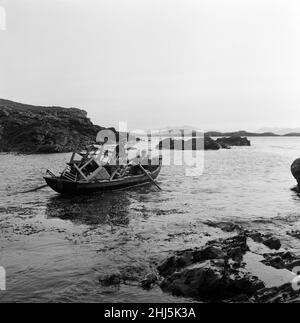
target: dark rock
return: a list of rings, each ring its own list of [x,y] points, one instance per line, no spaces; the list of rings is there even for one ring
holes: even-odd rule
[[[191,249],[177,252],[172,256],[166,259],[158,268],[159,274],[166,278],[161,283],[162,290],[176,295],[198,298],[204,300],[222,300],[240,296],[244,294],[251,296],[259,289],[265,285],[255,277],[244,270],[242,262],[243,256],[249,249],[247,245],[247,236],[243,233],[236,236],[225,239],[214,240],[209,242],[203,247],[199,249]]]
[[[261,262],[266,265],[271,266],[277,269],[286,269],[291,270],[295,267],[300,265],[300,257],[296,256],[294,253],[288,252],[276,252],[278,253],[263,254],[264,260]]]
[[[300,267],[300,259],[296,259],[298,260],[295,260],[289,263],[286,267],[287,270],[288,268],[288,270],[292,271],[295,269],[293,268]]]
[[[177,252],[172,256],[164,260],[157,268],[159,273],[163,276],[167,276],[184,267],[196,262],[194,258],[195,251],[189,250],[184,250],[186,251]]]
[[[265,239],[262,243],[271,249],[279,250],[281,247],[281,243],[279,239],[272,237]]]
[[[119,285],[121,282],[122,278],[120,273],[114,273],[107,275],[103,277],[99,278],[100,283],[104,286]]]
[[[258,291],[255,295],[252,300],[257,303],[299,303],[300,301],[300,295],[299,290],[293,288],[293,286],[291,283],[287,283],[278,287],[268,288],[262,289]]]
[[[300,239],[300,231],[298,230],[292,230],[286,233],[288,234],[288,235],[298,239]]]
[[[268,234],[262,234],[256,231],[245,231],[245,233],[248,237],[252,238],[255,242],[264,244],[266,246],[271,249],[279,250],[281,247],[281,243],[279,239],[272,236]]]
[[[246,231],[246,235],[251,238],[256,242],[258,243],[262,243],[264,239],[264,238],[263,234],[260,233],[256,231]]]
[[[208,260],[217,259],[228,259],[233,257],[236,258],[238,251],[239,255],[244,254],[249,250],[246,241],[246,236],[242,234],[240,235],[223,240],[214,240],[209,242],[202,248],[196,249],[191,249],[180,251],[175,252],[175,254],[170,257],[166,259],[157,267],[159,274],[165,277],[183,268],[199,262]],[[232,251],[235,250],[235,253]]]
[[[207,136],[204,136],[204,138],[193,138],[188,140],[168,138],[161,140],[156,148],[162,149],[179,150],[219,150],[221,147],[216,141],[211,138]]]
[[[222,145],[231,146],[251,146],[251,142],[245,137],[237,136],[233,136],[229,137],[218,138],[216,141],[216,142]]]
[[[293,162],[291,166],[291,170],[293,177],[297,180],[298,186],[299,188],[300,186],[300,158],[298,159],[297,159]]]
[[[242,232],[243,230],[242,226],[239,225],[231,222],[216,222],[208,221],[203,223],[205,224],[212,227],[221,229],[222,231],[227,232],[234,232],[232,231]]]
[[[231,146],[221,141],[216,140],[218,141],[217,142],[222,149],[231,149]]]
[[[227,255],[229,255],[227,256],[236,262],[240,262],[239,263],[243,260],[244,251],[240,248],[242,247],[237,247],[233,248],[229,250]]]
[[[147,275],[141,282],[141,287],[145,289],[150,289],[158,280],[158,276],[153,273],[151,273]]]
[[[251,296],[258,290],[264,287],[264,284],[255,277],[246,272],[233,269],[228,267],[225,262],[214,262],[213,260],[209,260],[194,266],[188,267],[179,272],[176,272],[167,278],[160,284],[163,291],[172,293],[173,295],[180,296],[197,298],[206,301],[230,299],[239,295],[244,294]]]
[[[247,138],[238,136],[234,136],[226,138],[219,138],[215,140],[210,137],[206,135],[204,137],[194,138],[188,140],[168,138],[163,139],[156,148],[162,149],[179,150],[198,150],[202,149],[207,150],[219,150],[220,148],[229,149],[233,146],[250,146],[251,144]]]
[[[209,246],[209,245],[205,247],[199,252],[199,260],[205,260],[218,259],[222,259],[226,258],[226,254],[222,249],[221,247],[215,246],[213,245]]]
[[[204,139],[204,149],[207,150],[219,150],[221,147],[215,140],[208,136],[205,136]]]
[[[50,107],[41,107],[22,104],[6,100],[0,99],[0,152],[42,153],[49,153],[68,152],[72,151],[77,147],[79,149],[95,141],[97,133],[101,130],[105,128],[94,125],[87,117],[87,113],[83,110],[72,108]]]
[[[243,233],[239,234],[239,235],[225,239],[221,239],[217,240],[209,241],[208,244],[209,245],[219,246],[227,255],[227,257],[231,258],[230,254],[231,250],[236,248],[240,248],[241,251],[244,255],[248,250],[249,252],[249,248],[247,244],[247,236]]]
[[[264,283],[246,270],[246,263],[242,261],[245,253],[249,251],[247,240],[250,237],[257,242],[266,244],[271,248],[280,248],[280,241],[277,239],[267,234],[262,234],[256,231],[245,231],[235,236],[225,239],[221,239],[210,241],[202,248],[191,249],[177,252],[172,256],[165,260],[158,268],[160,273],[164,278],[160,285],[163,291],[179,296],[190,297],[203,301],[242,302],[295,302],[299,301],[299,293],[292,289],[290,284],[274,288],[265,288]],[[263,264],[279,269],[285,269],[293,271],[300,266],[300,258],[289,251],[264,254]]]

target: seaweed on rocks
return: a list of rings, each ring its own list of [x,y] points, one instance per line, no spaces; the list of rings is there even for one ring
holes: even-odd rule
[[[280,240],[267,234],[262,234],[256,231],[247,231],[245,230],[230,238],[213,240],[206,243],[203,247],[199,248],[183,250],[175,252],[169,257],[164,260],[157,268],[160,275],[160,286],[163,291],[177,296],[190,297],[200,301],[209,302],[292,302],[298,299],[299,293],[292,288],[291,284],[266,288],[264,282],[258,277],[254,275],[248,270],[244,259],[246,254],[254,255],[249,248],[248,243],[250,239],[265,245],[271,249],[277,249],[281,247]],[[267,266],[271,266],[277,269],[287,269],[292,271],[295,266],[300,266],[300,258],[288,251],[263,254],[260,261]]]

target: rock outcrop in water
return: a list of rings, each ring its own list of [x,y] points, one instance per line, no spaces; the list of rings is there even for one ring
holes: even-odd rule
[[[221,147],[216,141],[211,138],[207,136],[203,137],[205,138],[195,138],[187,140],[176,139],[170,138],[166,138],[160,141],[158,146],[156,147],[160,149],[181,150],[202,150],[200,149],[209,150],[219,150]]]
[[[187,140],[180,139],[166,138],[160,141],[157,148],[161,149],[180,150],[202,150],[200,149],[209,150],[230,149],[231,146],[249,146],[251,145],[250,141],[246,138],[237,136],[226,138],[220,138],[215,140],[210,137],[205,135],[204,137],[194,138]]]
[[[251,142],[245,137],[237,136],[232,136],[230,137],[224,137],[216,139],[216,142],[220,144],[220,145],[235,146],[251,146]]]
[[[94,125],[87,117],[87,113],[83,110],[75,108],[49,107],[42,107],[22,104],[6,100],[0,99],[0,152],[42,153],[47,153],[68,152],[73,151],[75,147],[82,147],[94,141],[98,132],[105,128]]]
[[[300,188],[300,158],[299,158],[295,160],[291,166],[291,170],[292,174],[297,181],[298,185],[298,188]]]

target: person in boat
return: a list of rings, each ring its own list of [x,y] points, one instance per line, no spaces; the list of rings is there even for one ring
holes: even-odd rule
[[[122,140],[117,144],[110,160],[109,159],[109,164],[112,165],[118,166],[122,165],[126,165],[128,163],[127,159],[126,148],[126,140]]]
[[[126,141],[120,141],[118,145],[116,146],[115,151],[116,160],[116,164],[119,165],[123,163],[127,164],[127,158],[125,146],[126,145]]]
[[[107,147],[108,137],[105,137],[103,141],[102,142],[98,142],[87,147],[86,152],[85,154],[81,154],[82,158],[83,157],[81,161],[81,165],[83,165],[89,161],[89,160],[93,159],[97,162],[99,163],[103,157],[106,147]]]
[[[91,150],[97,154],[97,156],[103,157],[104,153],[106,150],[107,149],[108,137],[105,137],[103,141],[96,142],[96,144],[93,144],[91,149],[93,149]]]
[[[149,164],[149,158],[147,154],[147,152],[146,150],[142,150],[137,156],[129,161],[129,164],[134,165],[140,164],[144,166],[148,166]]]
[[[128,173],[128,162],[126,145],[127,141],[123,139],[116,146],[111,158],[109,158],[107,162],[103,167],[110,173],[113,178],[117,178],[122,177],[126,174]]]
[[[96,150],[96,156],[97,160],[100,164],[104,164],[107,162],[108,154],[108,148],[107,150],[108,140],[109,140],[108,137],[104,137],[104,140],[99,142],[95,145],[94,146]]]
[[[150,161],[146,150],[142,150],[142,152],[134,158],[129,161],[129,165],[131,166],[131,173],[134,175],[138,175],[143,173],[140,167],[139,168],[139,164],[146,168],[150,165]]]

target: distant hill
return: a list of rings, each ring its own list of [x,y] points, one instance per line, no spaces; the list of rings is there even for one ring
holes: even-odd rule
[[[296,137],[300,136],[300,132],[296,133],[298,132],[291,132],[293,133],[288,133],[282,136],[289,137]]]
[[[262,128],[257,131],[258,132],[272,132],[278,135],[285,135],[283,136],[289,135],[287,136],[292,135],[296,133],[299,134],[300,132],[300,128],[279,128],[265,127],[267,128]]]
[[[206,131],[204,135],[211,137],[229,137],[233,136],[248,137],[268,137],[289,136],[300,136],[300,132],[286,132],[282,134],[275,133],[270,131],[260,132],[251,132],[243,130],[237,131],[224,132],[216,131]],[[187,137],[192,135],[197,136],[203,136],[203,131],[197,129],[190,126],[177,126],[175,127],[168,127],[154,130],[151,134],[155,137],[162,137],[179,136],[183,134]]]
[[[300,129],[299,132],[292,132],[288,133],[288,132],[281,134],[282,135],[272,132],[268,131],[264,132],[251,132],[243,130],[242,130],[237,131],[224,132],[216,131],[209,131],[205,132],[205,135],[211,137],[229,137],[233,136],[248,137],[267,137],[290,136],[300,136]],[[157,130],[155,135],[154,136],[166,137],[170,137],[170,135],[174,135],[184,133],[186,137],[187,136],[192,136],[193,133],[195,136],[199,136],[203,135],[203,132],[197,129],[187,126],[186,128],[182,127],[177,127],[171,128],[169,127],[162,129]]]
[[[203,131],[197,129],[189,126],[175,126],[173,127],[169,127],[158,129],[152,129],[151,132],[152,136],[157,137],[161,137],[180,136],[183,134],[186,136],[192,136],[194,133],[196,136],[200,136],[203,135]]]
[[[96,135],[100,130],[109,129],[114,131],[118,135],[114,128],[107,128],[95,125],[91,121],[87,116],[87,112],[83,110],[75,108],[67,108],[55,106],[49,107],[29,105],[15,102],[3,99],[0,99],[0,152],[42,153],[70,152],[76,148],[80,148],[95,141]],[[199,137],[203,135],[202,131],[190,126],[182,126],[180,127],[169,127],[157,130],[154,136],[163,137],[172,137],[183,134],[190,136],[194,135]],[[242,131],[228,132],[209,131],[205,133],[206,137],[229,137],[233,136],[248,137],[269,136],[274,137],[280,135],[269,131],[256,133],[240,130]],[[300,136],[300,128],[299,131],[290,131],[281,134],[285,136]]]
[[[242,129],[241,131],[229,132],[218,132],[214,131],[210,132],[206,132],[206,135],[213,137],[228,137],[233,136],[250,137],[275,137],[280,136],[271,132],[258,133],[243,131]]]
[[[82,147],[94,141],[98,132],[105,128],[93,124],[87,116],[87,112],[76,108],[50,107],[36,106],[0,99],[0,152],[42,153],[69,152],[77,147]]]

